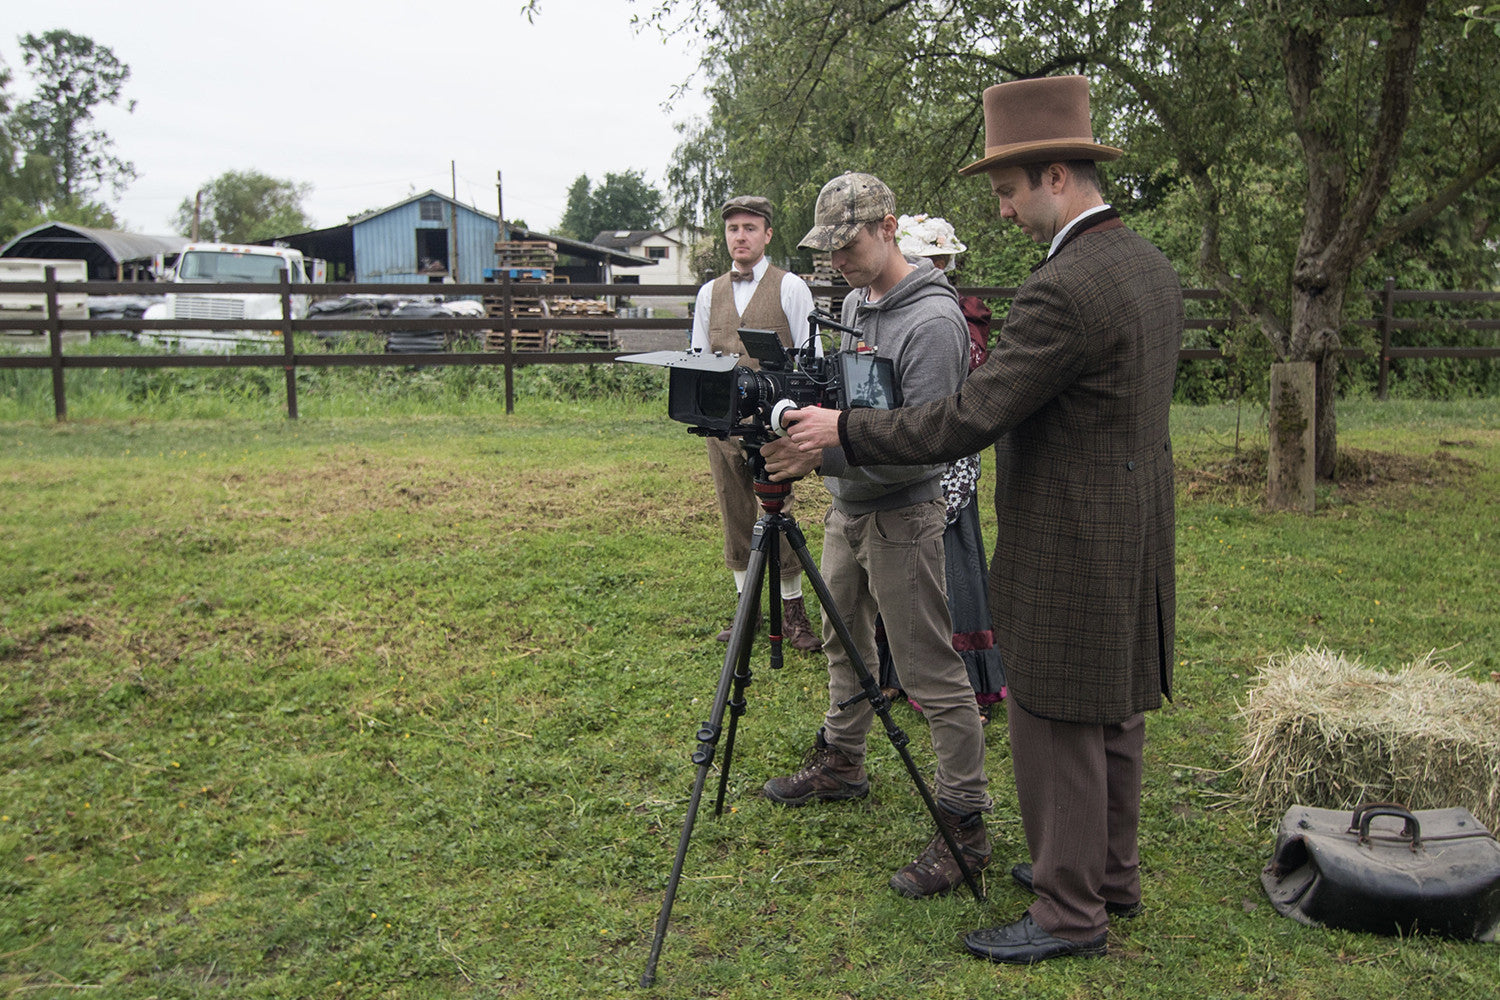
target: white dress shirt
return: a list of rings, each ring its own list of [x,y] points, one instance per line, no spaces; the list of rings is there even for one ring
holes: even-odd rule
[[[799,348],[805,346],[809,333],[808,315],[814,310],[813,297],[805,281],[793,273],[787,272],[782,279],[779,291],[781,307],[789,325],[794,345]],[[715,280],[704,284],[697,293],[689,349],[706,351],[710,349],[709,323]],[[743,314],[769,267],[769,260],[763,256],[752,268],[753,281],[730,281],[737,312]],[[820,341],[817,353],[822,354]]]

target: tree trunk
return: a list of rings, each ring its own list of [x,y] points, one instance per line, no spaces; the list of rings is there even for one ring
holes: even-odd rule
[[[1311,394],[1308,400],[1311,441],[1308,446],[1307,459],[1314,475],[1319,479],[1332,480],[1337,456],[1336,394],[1340,344],[1339,330],[1342,323],[1345,283],[1314,267],[1302,266],[1294,277],[1290,328],[1284,357],[1287,362],[1307,362],[1313,365]],[[1280,419],[1273,406],[1270,442],[1272,467],[1278,462],[1277,449],[1286,443],[1276,431],[1275,424]],[[1282,462],[1290,467],[1290,458],[1282,458]]]
[[[1334,476],[1337,454],[1337,433],[1335,407],[1338,368],[1340,360],[1338,340],[1334,338],[1333,343],[1317,363],[1316,369],[1315,474],[1319,480],[1331,481]]]
[[[1316,365],[1309,361],[1275,363],[1271,367],[1268,491],[1267,502],[1272,509],[1312,513],[1314,509],[1315,459]]]

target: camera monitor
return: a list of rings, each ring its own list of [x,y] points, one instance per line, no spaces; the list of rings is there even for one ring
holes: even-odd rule
[[[842,386],[839,399],[841,409],[863,408],[892,409],[900,406],[900,395],[895,383],[894,364],[889,358],[884,358],[872,353],[858,353],[848,352],[838,356],[842,363]]]
[[[790,367],[790,360],[785,348],[774,331],[746,328],[741,328],[736,331],[748,354],[760,363],[763,368],[775,370],[783,370]]]

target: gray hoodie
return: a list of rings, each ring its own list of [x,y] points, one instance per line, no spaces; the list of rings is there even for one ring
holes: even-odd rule
[[[959,306],[957,295],[944,274],[925,260],[876,302],[868,302],[868,288],[852,290],[842,304],[842,323],[860,330],[860,337],[842,333],[840,350],[853,350],[861,341],[894,362],[896,379],[903,406],[918,405],[950,396],[958,390],[968,369],[969,352],[967,325]],[[840,447],[824,450],[820,471],[838,509],[849,516],[894,509],[941,498],[941,478],[947,463],[913,466],[848,466]]]

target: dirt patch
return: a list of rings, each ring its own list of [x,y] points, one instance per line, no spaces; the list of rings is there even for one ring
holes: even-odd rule
[[[1360,504],[1383,501],[1412,488],[1456,485],[1472,477],[1477,467],[1475,462],[1455,454],[1446,447],[1426,456],[1341,447],[1338,452],[1332,484],[1341,504]],[[1176,472],[1181,496],[1191,499],[1211,499],[1216,495],[1231,495],[1241,501],[1264,494],[1268,473],[1268,451],[1264,448],[1251,448],[1225,459],[1201,463],[1195,467],[1177,467]],[[1444,446],[1457,447],[1473,446],[1468,442],[1441,442]]]

